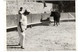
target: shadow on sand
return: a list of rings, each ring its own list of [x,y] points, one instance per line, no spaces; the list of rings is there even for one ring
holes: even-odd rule
[[[22,48],[21,47],[20,45],[7,45],[7,48],[16,48],[14,49],[18,48]]]

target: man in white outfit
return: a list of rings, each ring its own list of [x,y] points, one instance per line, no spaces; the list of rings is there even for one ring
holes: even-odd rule
[[[20,45],[22,49],[24,49],[25,43],[25,31],[27,28],[27,15],[30,13],[26,10],[25,9],[24,13],[22,9],[24,8],[21,7],[18,13],[19,13],[18,23],[19,21],[18,26],[18,31],[20,39],[19,41],[19,45]]]

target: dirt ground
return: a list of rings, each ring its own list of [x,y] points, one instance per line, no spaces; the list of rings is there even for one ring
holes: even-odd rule
[[[31,27],[33,28],[28,28],[26,31],[26,37],[25,41],[26,39],[25,49],[21,49],[20,46],[17,46],[19,42],[19,36],[17,31],[13,31],[7,32],[7,46],[8,44],[7,49],[9,51],[53,51],[58,50],[56,51],[63,50],[67,50],[65,51],[72,50],[76,50],[76,39],[75,30],[76,32],[75,27],[75,22],[61,22],[59,26],[53,26],[53,23],[52,23],[48,25],[38,25]],[[16,45],[14,46],[9,46],[11,45]]]

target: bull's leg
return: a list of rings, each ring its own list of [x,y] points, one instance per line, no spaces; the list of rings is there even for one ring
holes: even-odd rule
[[[55,26],[56,21],[54,19],[54,25],[52,26]]]
[[[56,24],[58,27],[58,22],[56,20]]]
[[[58,25],[60,25],[60,22],[58,22]]]
[[[58,20],[58,25],[60,25],[60,16]]]

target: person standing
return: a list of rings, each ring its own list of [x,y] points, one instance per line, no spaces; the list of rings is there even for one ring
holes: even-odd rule
[[[18,13],[19,14],[18,23],[19,21],[18,26],[18,31],[20,39],[19,41],[19,45],[20,45],[23,50],[25,46],[25,31],[27,28],[27,15],[30,13],[26,11],[28,10],[23,11],[23,8],[21,6],[20,9]]]
[[[18,33],[19,33],[19,44],[18,45],[20,45],[22,49],[24,49],[22,44],[23,44],[23,34],[24,34],[21,26],[21,19],[22,19],[23,7],[20,7],[20,10],[18,11],[18,14],[19,16],[18,16],[18,26],[17,29],[18,29]],[[23,33],[23,34],[22,33]]]

